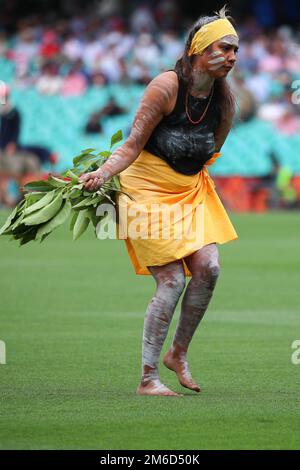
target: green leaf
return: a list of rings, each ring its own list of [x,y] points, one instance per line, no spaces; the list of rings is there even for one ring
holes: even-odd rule
[[[85,149],[81,151],[81,155],[84,154],[90,153],[89,154],[95,151],[97,149],[93,148],[87,148],[89,149]]]
[[[87,209],[88,215],[88,216],[92,222],[95,228],[99,222],[100,221],[107,216],[107,213],[104,213],[106,214],[99,216],[100,215],[96,215],[97,211],[97,208],[91,208],[91,207]]]
[[[73,216],[72,214],[69,230],[70,229],[72,232],[76,221],[79,214],[79,211],[71,211],[73,212]]]
[[[30,206],[45,196],[46,192],[30,192],[25,195],[25,208],[29,207]]]
[[[19,215],[18,217],[10,227],[10,231],[11,229],[13,232],[18,229],[18,228],[22,222],[25,216],[24,215],[24,211],[20,211],[18,215]]]
[[[80,202],[75,205],[73,205],[73,209],[78,208],[84,207],[93,204],[94,200],[94,197],[92,196],[88,196],[90,197],[86,197],[80,201]]]
[[[110,148],[112,148],[116,143],[120,142],[123,138],[122,132],[123,131],[119,130],[111,137],[111,143]]]
[[[16,216],[19,209],[18,204],[11,213],[6,220],[4,224],[1,228],[0,231],[0,235],[2,235],[7,228],[9,228],[13,220]]]
[[[53,187],[48,181],[44,180],[39,180],[41,181],[36,181],[30,182],[24,185],[24,189],[30,191],[41,191],[45,192],[49,191],[53,189]]]
[[[65,187],[68,182],[63,180],[63,179],[58,178],[50,174],[48,176],[48,182],[51,184],[52,188],[50,189],[56,188],[60,188]]]
[[[112,153],[113,152],[107,151],[102,151],[97,154],[105,158],[109,158]]]
[[[92,222],[94,226],[95,228],[96,226],[98,221],[98,217],[96,215],[96,209],[92,207],[91,207],[87,209],[87,215],[90,219]]]
[[[98,170],[99,167],[98,164],[95,163],[91,165],[91,170],[89,171],[94,171]]]
[[[80,184],[76,184],[72,186],[72,190],[77,189],[82,189],[84,185],[84,183],[78,183]]]
[[[96,213],[96,209],[91,207],[91,208],[88,209],[88,216],[93,224],[94,230],[93,232],[96,239],[98,238],[97,235],[96,229],[98,224],[101,220],[104,217],[102,216],[97,216]]]
[[[112,180],[115,186],[118,190],[121,190],[121,186],[120,184],[119,177],[116,175],[115,174],[112,178]]]
[[[26,234],[31,233],[32,233],[32,229],[35,227],[29,227],[22,224],[23,225],[19,227],[12,233],[14,238],[14,239],[18,240],[23,238]]]
[[[35,240],[36,232],[37,234],[38,227],[32,227],[30,231],[29,231],[25,234],[24,235],[20,241],[20,246],[21,246],[31,241]]]
[[[64,223],[69,216],[71,212],[72,206],[70,201],[66,199],[61,207],[61,208],[53,218],[46,223],[39,227],[36,237],[36,241],[42,238],[42,236],[51,232],[58,227]]]
[[[92,161],[98,158],[96,155],[92,154],[83,154],[73,159],[74,166],[77,167],[84,164],[89,161]]]
[[[104,163],[103,159],[99,159],[97,156],[97,159],[93,160],[93,161],[91,160],[85,164],[83,165],[82,170],[83,174],[84,173],[88,171],[90,167],[93,170],[98,169],[100,165]]]
[[[68,170],[66,173],[67,178],[68,177],[71,177],[72,178],[72,182],[73,180],[76,184],[78,181],[78,177],[74,172],[73,174],[72,170]]]
[[[40,242],[41,244],[43,242],[45,238],[49,236],[51,232],[48,233],[43,235]]]
[[[61,172],[61,176],[65,178],[66,177],[68,176],[68,173],[70,169],[77,177],[81,172],[80,168],[76,167],[72,167],[74,168],[71,168],[62,173]]]
[[[63,198],[61,191],[60,191],[50,204],[46,206],[32,214],[24,218],[23,223],[26,225],[36,225],[49,221],[59,210],[62,204]]]
[[[0,230],[1,235],[12,235],[12,239],[19,239],[22,245],[33,239],[39,239],[41,243],[54,229],[60,225],[71,215],[70,228],[73,232],[73,240],[78,239],[87,228],[91,221],[95,228],[101,219],[105,218],[96,216],[97,206],[108,200],[115,205],[117,193],[126,193],[122,191],[118,175],[114,176],[96,191],[88,191],[84,189],[85,183],[79,183],[79,176],[87,171],[97,170],[112,155],[111,148],[123,139],[122,131],[118,130],[111,138],[111,146],[108,152],[103,150],[99,152],[92,148],[82,150],[80,154],[73,158],[74,167],[66,170],[63,174],[56,177],[50,173],[47,180],[34,181],[26,184],[23,189],[31,192],[24,197],[23,202],[7,220]],[[64,180],[63,176],[70,177],[71,181]]]
[[[69,198],[73,199],[78,198],[82,195],[82,191],[79,189],[74,189],[74,187],[73,187],[68,196],[69,196]]]
[[[88,210],[86,209],[84,210],[80,210],[73,229],[73,240],[77,240],[85,231],[87,228],[89,224],[90,220],[88,216]]]
[[[24,215],[28,215],[34,212],[35,211],[40,209],[51,203],[54,198],[56,194],[56,190],[53,190],[47,193],[41,198],[36,202],[31,205],[27,206],[25,210],[24,211]],[[30,202],[28,198],[26,202]]]
[[[107,199],[114,205],[116,205],[115,200],[114,202],[110,196],[109,196],[108,192],[105,192],[101,187],[98,191]]]

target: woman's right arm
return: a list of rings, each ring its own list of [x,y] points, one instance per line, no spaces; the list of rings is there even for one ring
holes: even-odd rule
[[[133,163],[144,147],[155,128],[165,115],[171,111],[170,107],[177,94],[178,86],[177,76],[172,72],[164,72],[153,79],[149,84],[146,89],[136,113],[130,134],[125,143],[116,150],[98,170],[80,176],[79,181],[85,181],[85,189],[92,191],[96,190],[105,182],[115,175],[120,173]]]

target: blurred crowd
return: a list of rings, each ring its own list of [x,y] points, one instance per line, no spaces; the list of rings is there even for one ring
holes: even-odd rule
[[[9,35],[0,29],[0,55],[15,64],[15,86],[22,88],[34,86],[39,93],[47,95],[60,94],[64,96],[79,96],[84,94],[89,86],[102,87],[109,83],[136,83],[145,85],[158,73],[172,67],[182,52],[185,36],[191,21],[182,19],[177,3],[168,0],[161,0],[154,9],[141,2],[126,19],[118,14],[113,2],[102,2],[102,7],[83,16],[74,15],[67,19],[54,18],[44,23],[39,15],[32,16],[19,22],[16,34]],[[300,77],[300,31],[294,31],[286,25],[274,30],[264,31],[252,16],[237,25],[241,39],[237,68],[231,79],[233,88],[239,99],[240,109],[243,118],[256,114],[263,119],[274,121],[284,133],[292,133],[299,130],[299,109],[297,97],[297,81]]]
[[[176,4],[168,0],[163,0],[154,11],[143,5],[134,10],[127,21],[117,14],[102,14],[101,10],[83,17],[72,16],[69,20],[57,19],[50,24],[43,24],[41,17],[32,17],[22,21],[16,35],[9,37],[3,32],[0,36],[0,53],[15,63],[16,84],[21,87],[35,86],[39,92],[44,94],[81,95],[89,85],[102,86],[109,83],[130,81],[145,84],[158,72],[172,65],[182,50],[182,39],[178,30],[179,15]]]

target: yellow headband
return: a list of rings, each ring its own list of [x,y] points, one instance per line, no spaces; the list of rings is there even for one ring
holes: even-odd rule
[[[202,53],[206,48],[214,42],[228,35],[233,35],[238,37],[237,33],[230,21],[226,19],[219,19],[201,27],[195,34],[193,38],[191,46],[188,53],[189,56]]]

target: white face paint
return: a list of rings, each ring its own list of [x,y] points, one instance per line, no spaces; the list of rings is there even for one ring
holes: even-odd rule
[[[222,51],[218,50],[211,53],[208,55],[207,71],[200,67],[194,67],[192,75],[193,81],[193,85],[191,89],[191,93],[197,96],[203,95],[208,96],[214,81],[214,78],[209,75],[208,72],[215,72],[226,64],[226,57]],[[234,46],[238,47],[238,38],[234,36],[226,36],[220,40],[219,44]]]
[[[214,52],[210,54],[209,53],[209,57],[213,58],[211,59],[214,60],[216,59],[213,59],[222,55],[222,52],[220,51],[216,51]]]
[[[222,38],[222,43],[229,44],[229,45],[238,47],[239,43],[238,38],[234,36],[224,36],[226,37]]]
[[[209,66],[208,65],[208,70],[212,71],[216,71],[224,65],[225,65],[226,59],[222,52],[220,51],[215,51],[215,52],[210,53],[208,62]],[[220,41],[219,45],[235,46],[238,47],[238,39],[234,36],[226,36]]]
[[[195,96],[199,96],[203,94],[206,96],[208,95],[211,89],[213,83],[213,79],[205,72],[200,70],[193,70],[192,76],[193,78],[193,85],[191,91],[191,93],[197,95]]]
[[[224,65],[225,61],[225,57],[223,56],[221,51],[215,51],[209,55],[210,59],[211,60],[208,60],[209,67],[207,68],[212,71],[213,71],[217,70]]]

